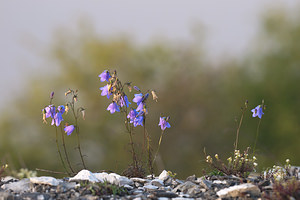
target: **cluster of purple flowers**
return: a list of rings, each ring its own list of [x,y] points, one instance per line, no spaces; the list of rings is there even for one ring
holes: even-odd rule
[[[56,125],[57,127],[60,126],[61,122],[64,121],[62,114],[64,114],[66,110],[65,106],[63,105],[58,106],[57,109],[56,109],[54,105],[50,105],[46,107],[42,110],[43,112],[43,119],[45,123],[47,123],[45,119],[51,117],[52,119],[51,125]],[[67,122],[64,129],[64,130],[67,134],[68,135],[69,135],[74,131],[75,127],[74,125],[67,125]]]
[[[123,91],[123,85],[119,81],[115,74],[110,74],[109,70],[105,70],[98,76],[101,82],[107,81],[108,84],[100,88],[101,92],[101,96],[106,96],[109,100],[112,95],[112,103],[106,108],[112,114],[116,112],[120,112],[122,107],[126,107],[128,108],[131,103],[128,101],[128,97],[126,95]],[[134,98],[131,100],[137,105],[136,109],[132,108],[131,107],[127,117],[130,121],[129,122],[135,127],[139,125],[143,127],[144,120],[147,113],[146,102],[149,96],[149,93],[143,94],[140,89],[136,86],[134,86],[135,91],[136,90],[140,92],[138,94],[134,94]],[[161,126],[161,130],[165,130],[166,128],[170,128],[170,124],[167,122],[165,117],[160,119],[159,126]],[[154,91],[151,92],[153,99],[157,101],[157,97]]]
[[[119,85],[115,82],[118,80],[115,80],[113,81],[109,71],[107,70],[104,71],[104,72],[99,75],[101,83],[105,81],[109,83],[103,87],[99,88],[102,92],[101,91],[101,96],[107,96],[108,100],[112,94],[113,96],[113,100],[111,104],[107,107],[107,110],[112,114],[116,112],[120,112],[120,107],[125,107],[123,106],[129,107],[129,104],[132,104],[128,101],[128,97],[124,94],[126,93],[119,93],[121,92],[117,89],[115,88]]]

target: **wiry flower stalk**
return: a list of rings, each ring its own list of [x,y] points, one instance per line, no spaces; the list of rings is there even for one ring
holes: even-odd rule
[[[62,142],[64,151],[66,158],[66,160],[70,169],[73,174],[75,173],[73,169],[69,160],[69,159],[65,143],[64,136],[64,132],[62,126],[63,125],[60,125],[62,138]]]
[[[71,174],[67,169],[64,161],[62,157],[58,142],[58,133],[57,128],[55,125],[56,135],[56,143],[60,159],[63,166],[66,172],[70,177],[71,175]]]

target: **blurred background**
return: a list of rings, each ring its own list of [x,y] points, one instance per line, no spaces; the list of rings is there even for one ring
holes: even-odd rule
[[[156,149],[160,133],[158,125],[159,115],[170,116],[171,128],[165,132],[160,150],[160,164],[157,168],[157,175],[163,168],[177,173],[180,179],[193,174],[201,176],[203,169],[207,169],[203,150],[212,155],[218,153],[220,157],[226,159],[233,152],[237,123],[241,116],[241,108],[248,99],[250,108],[246,111],[240,133],[239,148],[243,150],[254,144],[258,118],[252,118],[251,110],[264,100],[267,108],[261,122],[257,146],[257,152],[259,171],[277,164],[283,164],[288,157],[293,165],[300,165],[299,148],[300,102],[300,4],[295,0],[258,0],[248,1],[230,0],[225,2],[215,1],[173,1],[175,0],[143,2],[137,0],[123,1],[46,1],[29,0],[25,1],[0,1],[0,74],[0,160],[2,165],[8,162],[10,169],[28,168],[34,170],[38,168],[63,171],[56,149],[55,138],[55,129],[49,124],[43,124],[41,110],[49,104],[49,93],[55,92],[54,104],[59,105],[66,103],[64,92],[70,88],[79,90],[78,105],[86,108],[86,121],[79,120],[82,150],[88,167],[91,171],[110,170],[120,173],[131,163],[131,159],[128,135],[125,131],[122,116],[115,114],[111,115],[106,109],[110,102],[106,97],[102,97],[99,90],[104,84],[99,81],[98,75],[106,69],[117,70],[122,82],[130,81],[143,90],[155,89],[159,98],[158,104],[149,100],[148,109],[147,130],[151,134],[153,149]],[[66,138],[71,160],[78,170],[81,167],[76,147],[76,138],[74,134]],[[142,129],[136,129],[135,140],[138,148],[142,146]],[[72,123],[72,119],[68,113],[64,120]]]

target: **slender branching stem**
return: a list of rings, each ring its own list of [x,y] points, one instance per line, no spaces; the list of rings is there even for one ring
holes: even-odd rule
[[[133,128],[131,124],[130,124],[128,119],[127,116],[127,107],[125,113],[124,111],[125,117],[125,126],[129,134],[130,140],[130,144],[132,151],[132,157],[134,165],[134,166],[137,170],[138,167],[138,164],[136,155],[134,145],[132,134]]]
[[[235,150],[237,150],[238,146],[238,144],[239,134],[242,123],[245,111],[245,109],[242,109],[242,114],[240,120],[239,125],[237,129],[236,135]]]
[[[258,124],[256,132],[256,136],[253,148],[253,156],[254,156],[256,148],[257,140],[258,140],[259,128],[261,123],[261,119],[260,117]]]
[[[72,98],[72,101],[70,107],[71,105],[71,109],[74,116],[75,122],[75,128],[77,140],[77,148],[79,152],[82,164],[83,164],[84,169],[86,169],[87,168],[84,161],[83,156],[81,149],[79,134],[78,118],[78,112],[76,115],[75,110],[75,105],[74,98]]]
[[[77,117],[75,120],[75,127],[77,139],[77,142],[78,146],[77,146],[81,159],[81,161],[83,165],[84,169],[85,169],[87,168],[84,161],[81,149],[79,134],[79,128],[77,120]]]
[[[162,130],[159,140],[158,147],[154,157],[153,162],[154,163],[159,151],[162,139],[163,135],[163,132],[165,131]]]
[[[68,154],[66,148],[64,137],[64,133],[63,130],[62,125],[60,125],[61,129],[62,141],[64,151],[66,158],[66,160],[70,169],[73,174],[75,173],[73,169],[69,160]]]
[[[68,171],[66,167],[65,163],[62,157],[58,142],[58,133],[57,128],[55,125],[56,133],[56,142],[59,155],[61,162],[65,170],[68,175],[71,175]]]

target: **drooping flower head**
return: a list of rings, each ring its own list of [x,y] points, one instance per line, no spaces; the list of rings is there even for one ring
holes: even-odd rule
[[[46,119],[47,118],[52,117],[50,118],[54,118],[55,112],[55,106],[51,105],[50,105],[45,108],[44,109]]]
[[[141,93],[137,94],[134,94],[135,97],[134,97],[132,101],[136,103],[138,106],[143,100],[143,94]]]
[[[120,99],[120,106],[123,107],[124,106],[129,107],[129,104],[132,104],[128,101],[128,97],[125,95],[123,96],[121,96]]]
[[[257,117],[258,116],[261,120],[263,113],[264,115],[263,110],[261,105],[258,105],[258,106],[251,110],[252,113],[253,111],[252,117]]]
[[[108,70],[104,70],[98,77],[100,77],[100,81],[102,82],[107,81],[108,82],[111,77],[111,76]]]
[[[140,103],[139,103],[137,108],[136,111],[143,111],[144,107],[145,104],[142,102]]]
[[[136,86],[134,86],[134,89],[138,91],[142,91]]]
[[[55,125],[54,124],[58,127],[60,124],[64,119],[63,120],[61,112],[57,112],[52,120],[52,121],[51,125]]]
[[[108,112],[109,110],[112,115],[114,112],[120,112],[119,105],[118,107],[117,103],[113,102],[107,107]]]
[[[158,126],[161,126],[161,130],[163,130],[163,132],[166,128],[170,128],[171,127],[169,123],[166,119],[166,117],[160,117],[160,120]]]
[[[53,90],[50,94],[50,99],[53,99],[54,95],[54,91]]]
[[[65,108],[64,105],[61,105],[60,107],[59,105],[57,109],[59,113],[63,114],[65,112]]]
[[[143,121],[144,117],[141,115],[142,116],[138,116],[134,119],[133,123],[134,127],[138,126],[139,125],[143,126]]]
[[[130,120],[130,123],[134,123],[133,122],[136,117],[136,116],[138,113],[135,109],[131,109],[128,115],[127,114],[127,118],[131,119]]]
[[[69,135],[74,131],[75,127],[74,125],[68,125],[66,126],[65,126],[64,130],[66,134],[67,132],[67,135]]]
[[[105,85],[105,86],[98,89],[102,90],[101,95],[102,96],[107,96],[108,100],[110,98],[111,92],[109,90],[109,85]]]

